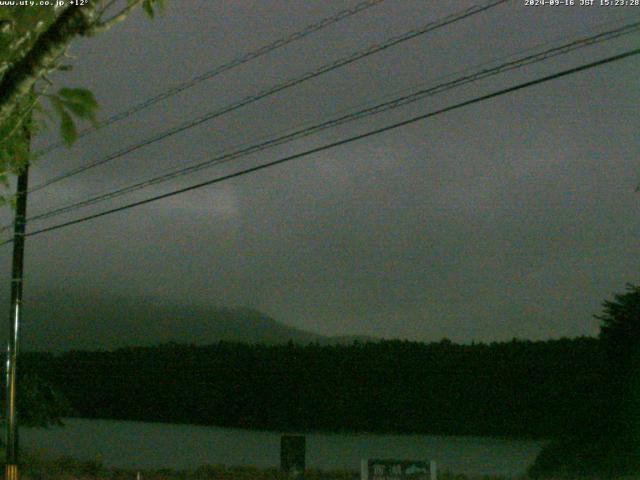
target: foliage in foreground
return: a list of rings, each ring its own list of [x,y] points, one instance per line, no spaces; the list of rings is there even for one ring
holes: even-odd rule
[[[597,474],[609,479],[617,475],[637,474],[640,470],[640,287],[628,284],[626,293],[614,295],[614,300],[603,302],[603,314],[595,317],[602,321],[600,336],[601,347],[604,353],[603,360],[606,373],[601,382],[592,385],[592,396],[608,399],[597,409],[590,409],[584,412],[571,435],[566,435],[553,441],[542,450],[528,473],[535,477],[558,475],[567,476]]]
[[[264,468],[217,465],[204,465],[191,470],[173,470],[169,469],[155,470],[128,470],[104,467],[99,461],[80,461],[69,458],[62,458],[55,461],[47,461],[31,460],[23,466],[21,479],[30,480],[134,480],[140,473],[140,480],[291,480],[276,468]],[[309,469],[304,472],[304,480],[360,480],[360,472],[348,470],[325,470]],[[529,480],[526,476],[516,478],[487,475],[466,475],[443,471],[438,474],[438,480]],[[562,477],[557,476],[552,479],[569,478],[576,480],[604,480],[605,477],[582,476]],[[616,477],[616,480],[640,480],[640,475]]]
[[[528,473],[533,478],[587,478],[594,475],[598,478],[617,478],[621,476],[630,475],[640,471],[640,451],[631,439],[615,438],[609,438],[602,436],[570,438],[557,440],[546,446],[540,453]]]
[[[28,163],[34,160],[35,155],[30,152],[29,145],[32,137],[45,123],[43,114],[59,119],[62,140],[69,147],[78,136],[74,119],[95,122],[97,103],[92,93],[88,90],[80,88],[61,88],[54,92],[50,91],[53,83],[49,77],[53,72],[70,70],[71,66],[66,64],[67,50],[70,44],[79,37],[91,37],[108,30],[125,19],[139,5],[151,18],[165,0],[87,0],[80,6],[68,4],[61,6],[52,1],[42,5],[37,2],[24,2],[13,5],[0,5],[0,187],[7,188],[9,175],[20,173]],[[0,189],[0,204],[9,198]]]
[[[62,425],[61,418],[72,415],[74,412],[66,398],[60,392],[60,391],[38,376],[28,374],[19,377],[17,384],[17,405],[19,421],[21,425],[32,427],[48,427],[54,425]],[[0,391],[0,409],[4,413],[6,391],[4,387]],[[0,438],[0,445],[2,441]]]
[[[54,461],[44,461],[31,459],[22,467],[22,479],[30,480],[131,480],[136,478],[139,472],[141,480],[291,480],[276,468],[260,468],[244,466],[206,465],[190,470],[175,470],[169,469],[147,470],[130,470],[105,467],[100,461],[80,461],[70,458],[61,458]],[[358,480],[360,476],[359,472],[348,470],[329,470],[307,469],[304,474],[304,480]],[[447,472],[443,472],[437,477],[441,480],[505,480],[504,477],[492,476],[474,476],[458,475]]]

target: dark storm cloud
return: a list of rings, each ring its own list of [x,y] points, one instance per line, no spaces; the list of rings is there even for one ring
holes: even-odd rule
[[[637,282],[638,195],[633,190],[638,181],[638,59],[632,59],[479,104],[398,130],[218,185],[29,239],[25,298],[34,300],[24,335],[47,324],[45,310],[85,295],[104,298],[113,296],[198,305],[245,305],[257,308],[288,324],[326,334],[358,333],[436,341],[445,336],[460,341],[568,336],[596,333],[599,303],[627,282]],[[530,9],[517,1],[403,45],[136,152],[107,166],[33,194],[29,208],[34,213],[207,158],[236,145],[335,116],[339,111],[383,99],[451,73],[560,37],[593,33],[597,24],[621,21],[639,13],[631,9],[548,8]],[[172,2],[166,16],[151,23],[138,15],[108,35],[75,45],[76,70],[59,81],[91,87],[101,101],[103,117],[354,2],[214,2],[194,1]],[[406,2],[383,4],[290,47],[195,88],[82,141],[71,152],[59,151],[33,170],[34,183],[186,120],[440,16],[470,6],[472,2]],[[625,50],[637,42],[638,34],[456,91],[256,155],[242,161],[137,193],[137,198],[195,183],[217,174],[309,148],[515,83]],[[83,338],[91,338],[91,325],[83,325]],[[1,256],[9,272],[9,248]],[[135,319],[121,319],[122,325],[135,325]]]

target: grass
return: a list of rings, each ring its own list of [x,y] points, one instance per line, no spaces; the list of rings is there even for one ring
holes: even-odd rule
[[[174,470],[168,469],[146,470],[136,470],[105,467],[100,461],[79,461],[72,458],[65,457],[52,461],[48,461],[32,458],[27,459],[20,469],[20,480],[136,480],[139,472],[139,480],[292,480],[275,468],[262,468],[242,466],[210,465],[204,465],[192,470]],[[309,469],[304,472],[304,480],[360,480],[360,472],[348,470],[336,470],[326,471],[314,469]],[[505,478],[486,476],[471,477],[444,472],[438,476],[439,480],[505,480]]]
[[[168,469],[146,470],[131,470],[106,467],[100,461],[80,461],[66,457],[51,461],[47,461],[29,457],[19,471],[21,480],[138,480],[195,480],[292,480],[275,468],[244,467],[220,465],[206,465],[190,470],[172,470]],[[304,480],[360,480],[360,472],[348,470],[336,470],[326,471],[312,469],[305,471]],[[514,479],[510,477],[490,476],[468,476],[444,471],[439,473],[438,480],[530,480],[525,476]],[[640,480],[640,475],[621,477],[615,480]],[[562,478],[557,477],[545,480],[568,480],[566,477]],[[586,478],[575,478],[571,480],[587,480]],[[606,480],[594,477],[589,480]]]

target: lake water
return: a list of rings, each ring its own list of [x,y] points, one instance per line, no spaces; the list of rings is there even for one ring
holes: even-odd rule
[[[20,432],[21,445],[25,450],[38,453],[45,457],[71,456],[83,460],[101,459],[105,465],[124,468],[140,469],[161,468],[190,469],[205,464],[248,465],[270,467],[279,465],[280,432],[263,432],[203,426],[104,420],[66,419],[64,427],[53,427],[47,430],[22,428]],[[361,458],[386,458],[435,460],[441,470],[449,470],[460,473],[481,474],[520,475],[533,461],[545,442],[456,436],[356,434],[315,434],[306,434],[308,468],[326,469],[345,468],[358,470]]]

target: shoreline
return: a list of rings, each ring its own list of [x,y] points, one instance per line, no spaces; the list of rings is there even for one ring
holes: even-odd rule
[[[44,460],[33,457],[25,460],[20,469],[21,478],[25,480],[123,480],[127,479],[144,480],[287,480],[291,479],[277,468],[264,468],[248,466],[236,466],[221,464],[211,465],[207,464],[191,469],[128,469],[109,467],[105,466],[100,460],[88,461],[82,461],[69,457],[62,457],[55,460]],[[304,480],[360,480],[360,472],[347,469],[324,470],[316,469],[307,469],[304,473]],[[470,475],[458,474],[447,471],[438,472],[438,480],[527,480],[526,476],[511,477],[507,476],[481,475]]]
[[[245,466],[235,466],[220,464],[212,465],[206,464],[193,469],[180,470],[176,469],[126,469],[106,467],[99,461],[80,461],[67,456],[55,460],[47,461],[34,458],[29,459],[20,466],[20,478],[24,480],[293,480],[276,468],[264,468]],[[307,469],[299,480],[360,480],[360,472],[353,470],[331,470]],[[511,476],[489,475],[473,475],[461,474],[445,470],[437,472],[437,480],[533,480],[528,475]],[[555,477],[544,477],[548,480],[606,480],[602,477],[557,476]],[[640,475],[616,476],[614,480],[640,480]]]
[[[388,431],[382,430],[378,431],[352,430],[345,429],[341,430],[305,430],[271,429],[256,427],[229,426],[216,424],[195,423],[176,421],[148,420],[115,418],[97,417],[68,416],[61,419],[63,423],[67,420],[100,421],[137,423],[200,427],[207,427],[231,430],[236,430],[240,432],[254,432],[274,434],[319,435],[338,435],[361,436],[387,435],[410,436],[449,437],[459,437],[481,439],[490,439],[504,441],[527,442],[535,442],[548,443],[554,439],[531,436],[512,436],[501,434],[486,434],[452,433],[408,432]]]

